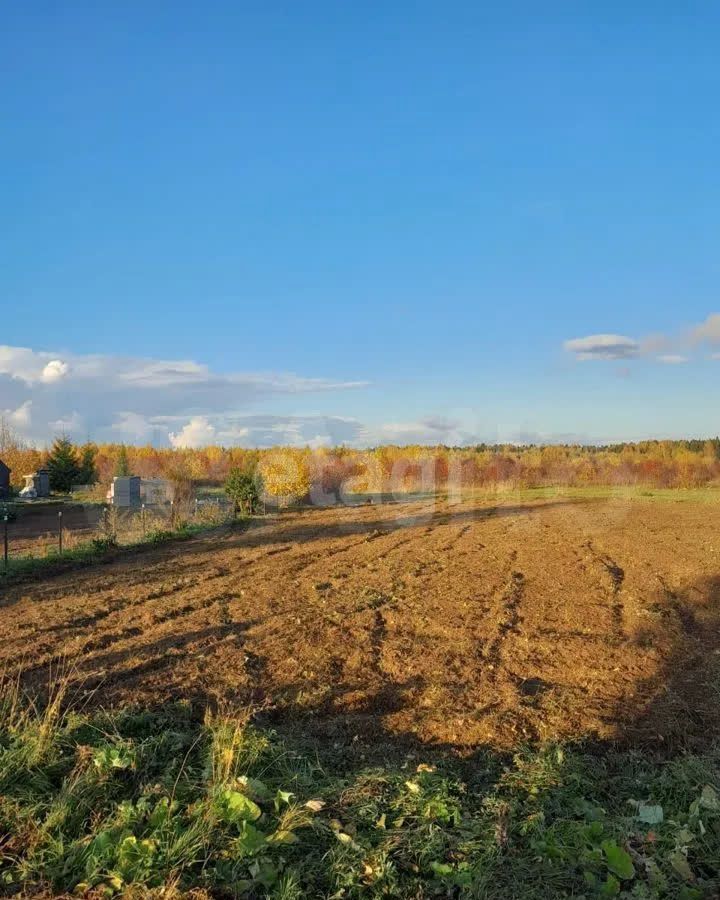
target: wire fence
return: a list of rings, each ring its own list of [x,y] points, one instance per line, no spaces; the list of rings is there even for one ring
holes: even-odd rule
[[[130,508],[96,504],[51,505],[17,512],[5,510],[0,515],[0,537],[2,553],[0,564],[6,570],[16,561],[64,555],[95,542],[99,546],[125,546],[146,541],[191,527],[209,527],[229,523],[235,516],[234,504],[226,498],[218,497],[177,503],[145,504]]]

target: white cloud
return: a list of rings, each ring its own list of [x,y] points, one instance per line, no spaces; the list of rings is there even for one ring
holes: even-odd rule
[[[8,414],[7,418],[14,426],[24,431],[30,427],[31,423],[31,412],[32,402],[31,400],[27,400],[16,409]]]
[[[78,437],[85,429],[85,421],[82,415],[75,410],[48,423],[52,434],[60,434]]]
[[[578,360],[589,360],[593,359],[612,360],[634,358],[640,353],[640,346],[639,342],[627,336],[614,334],[597,334],[569,340],[564,343],[565,350],[575,355]]]
[[[708,316],[704,322],[691,329],[690,334],[690,340],[694,343],[706,343],[714,345],[720,344],[720,313],[713,313]]]
[[[115,421],[110,425],[110,429],[124,442],[139,443],[151,442],[159,436],[159,430],[162,437],[166,434],[166,429],[161,431],[145,416],[129,411],[123,411],[116,414]]]
[[[302,376],[292,373],[214,372],[206,365],[190,360],[163,360],[112,355],[59,353],[0,345],[0,407],[11,411],[31,402],[33,413],[28,438],[38,443],[45,443],[60,429],[78,440],[89,436],[96,440],[139,440],[168,444],[170,431],[177,440],[184,440],[184,429],[194,418],[205,417],[217,431],[217,440],[242,441],[244,434],[222,424],[233,421],[242,411],[276,397],[353,389],[368,383]],[[305,440],[314,438],[318,432],[314,430],[311,435],[301,434]]]
[[[217,442],[217,433],[216,429],[205,416],[195,416],[177,433],[170,432],[169,439],[171,445],[176,448],[197,448],[211,445]]]
[[[69,371],[69,367],[67,363],[59,359],[55,359],[48,362],[44,367],[41,374],[41,381],[48,383],[52,383],[60,380],[66,376]]]
[[[31,415],[32,401],[27,400],[15,409],[0,409],[0,417],[15,429],[23,434],[26,434],[31,424]]]
[[[664,364],[672,365],[676,365],[685,363],[689,360],[687,357],[679,354],[665,354],[657,357],[657,361],[658,361]]]

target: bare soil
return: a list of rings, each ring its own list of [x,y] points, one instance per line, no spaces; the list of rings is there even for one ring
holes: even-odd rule
[[[720,733],[720,508],[708,503],[610,500],[446,503],[439,501],[292,512],[242,533],[227,531],[130,555],[109,564],[7,589],[0,600],[0,669],[20,674],[29,691],[42,690],[53,673],[70,671],[87,703],[107,705],[131,701],[153,705],[173,700],[258,708],[276,724],[340,744],[418,743],[465,753],[484,746],[508,749],[523,742],[551,739],[598,739],[700,745]]]

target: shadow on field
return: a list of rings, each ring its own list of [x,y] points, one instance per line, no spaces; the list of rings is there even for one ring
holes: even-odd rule
[[[348,766],[399,759],[413,753],[429,760],[453,755],[471,761],[499,748],[491,744],[469,744],[461,741],[430,742],[388,720],[400,713],[400,721],[417,722],[402,713],[420,709],[420,697],[429,685],[424,677],[393,678],[376,666],[382,648],[383,632],[370,635],[367,680],[347,677],[341,664],[343,647],[337,649],[335,679],[324,684],[322,691],[302,680],[276,681],[278,659],[271,662],[253,651],[251,632],[261,619],[221,624],[164,637],[152,643],[99,653],[97,647],[86,662],[80,654],[74,675],[78,694],[91,706],[141,704],[183,701],[191,703],[196,718],[201,719],[206,709],[257,710],[256,722],[273,728],[295,746],[311,753],[323,746],[342,764]],[[626,638],[630,646],[662,648],[663,657],[653,677],[626,685],[622,704],[604,709],[604,720],[613,725],[616,747],[639,746],[652,755],[669,756],[680,750],[703,751],[720,738],[720,575],[675,591],[662,582],[657,594],[647,600],[647,626]],[[541,735],[544,710],[529,690],[515,705],[501,707],[498,721],[513,723],[520,734]],[[50,673],[47,667],[25,671],[25,687],[40,695]],[[597,733],[577,733],[570,740],[588,744],[598,743]],[[591,704],[597,699],[591,695],[571,701]],[[446,715],[453,716],[452,708],[443,707]],[[541,743],[537,737],[528,743]]]
[[[657,594],[647,599],[647,625],[626,638],[631,647],[656,647],[663,655],[654,677],[628,684],[623,702],[604,711],[606,720],[614,725],[614,738],[609,742],[619,748],[641,747],[650,755],[669,756],[683,750],[701,752],[720,742],[720,576],[713,576],[675,591],[661,580]],[[421,677],[395,681],[385,675],[381,686],[358,697],[358,685],[337,683],[323,701],[310,707],[303,698],[303,684],[296,685],[294,691],[283,690],[283,701],[259,718],[296,743],[306,743],[308,747],[331,744],[336,750],[364,760],[395,758],[411,752],[429,757],[460,756],[471,760],[498,748],[486,745],[470,747],[458,742],[424,742],[414,732],[386,727],[386,718],[416,705],[426,683]],[[529,689],[518,707],[505,709],[503,714],[523,726],[524,732],[538,735],[543,709],[533,703],[535,691]],[[609,743],[592,733],[577,734],[573,740],[583,744]],[[581,702],[594,701],[592,695]],[[529,743],[542,743],[536,738]]]
[[[136,642],[144,622],[130,619],[110,635],[93,633],[94,621],[69,623],[78,688],[92,705],[189,700],[200,716],[206,707],[259,708],[258,718],[299,743],[331,745],[340,753],[370,759],[408,753],[473,755],[481,742],[463,739],[463,725],[458,725],[458,740],[430,743],[421,739],[425,717],[478,719],[530,743],[554,736],[552,722],[580,723],[571,739],[597,741],[602,724],[618,744],[640,745],[654,752],[703,748],[720,737],[720,574],[673,586],[657,575],[657,589],[639,598],[642,626],[610,638],[620,645],[623,666],[611,682],[590,678],[586,684],[559,685],[551,683],[543,667],[555,649],[536,627],[519,638],[538,647],[535,672],[526,672],[518,685],[511,659],[493,659],[481,652],[466,661],[466,669],[430,674],[418,633],[412,649],[422,654],[422,672],[411,677],[406,656],[393,677],[381,663],[386,636],[379,606],[366,606],[361,627],[343,641],[319,643],[314,671],[305,680],[283,664],[293,655],[293,643],[313,640],[295,626],[291,607],[281,608],[269,640],[255,642],[252,630],[274,619],[273,603],[235,622],[222,593],[210,598],[212,607],[179,606],[169,613],[151,608],[152,626],[177,615],[177,628]],[[315,525],[311,511],[282,527],[225,537],[222,547],[246,548],[298,543],[345,534],[374,538],[406,526],[381,519],[373,512],[366,521]],[[443,511],[419,525],[455,524],[575,505],[575,500]],[[555,641],[587,639],[581,649],[597,655],[597,670],[605,660],[607,638],[572,630],[556,632]],[[48,663],[25,670],[25,687],[40,694],[52,672]],[[183,555],[207,554],[213,539],[194,541],[182,548]],[[184,623],[180,616],[212,609],[213,624]],[[653,672],[633,663],[648,648],[654,655]],[[473,678],[485,689],[481,706],[478,693],[462,693]],[[437,685],[445,689],[436,709],[427,700]],[[515,633],[509,620],[494,638]],[[343,664],[353,650],[359,661],[350,669]],[[170,555],[179,549],[165,547],[148,553]],[[142,557],[134,557],[134,571],[143,567]],[[621,591],[621,579],[611,577],[615,591]],[[439,734],[451,739],[453,728]],[[328,627],[327,635],[342,634]]]
[[[627,741],[655,746],[666,744],[671,748],[679,746],[690,750],[701,749],[720,739],[720,575],[715,575],[676,591],[661,579],[659,596],[647,606],[654,623],[634,635],[634,641],[639,646],[651,645],[661,639],[668,640],[670,646],[654,678],[634,684],[634,697],[628,708],[616,710],[617,718],[623,723],[621,737]]]
[[[496,505],[489,507],[474,506],[470,509],[447,507],[440,510],[404,514],[390,512],[386,518],[373,517],[366,519],[357,519],[357,507],[336,507],[340,513],[347,511],[351,517],[330,522],[318,523],[314,516],[327,515],[327,508],[310,509],[291,513],[292,519],[283,523],[283,515],[271,522],[257,520],[241,532],[224,537],[223,549],[243,548],[250,549],[276,544],[301,544],[341,537],[364,536],[371,540],[410,527],[435,527],[440,525],[473,523],[485,520],[526,515],[545,510],[608,502],[604,498],[546,501],[522,504]],[[200,538],[183,546],[179,552],[184,557],[207,552],[207,539]],[[374,511],[372,507],[367,507],[368,511]]]

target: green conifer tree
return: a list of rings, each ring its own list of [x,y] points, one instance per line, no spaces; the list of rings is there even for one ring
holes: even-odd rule
[[[80,467],[75,448],[70,440],[64,435],[55,439],[47,460],[47,467],[49,471],[50,484],[51,490],[61,493],[69,493],[73,485],[79,483]]]
[[[131,475],[130,465],[126,447],[123,443],[119,449],[114,472],[115,476],[127,476]]]
[[[258,507],[260,500],[257,480],[250,474],[235,468],[230,472],[225,485],[225,492],[233,502],[235,516],[240,511],[244,514],[252,514]]]
[[[96,462],[97,448],[94,444],[88,442],[80,449],[79,476],[79,483],[84,484],[95,484],[99,478]]]

